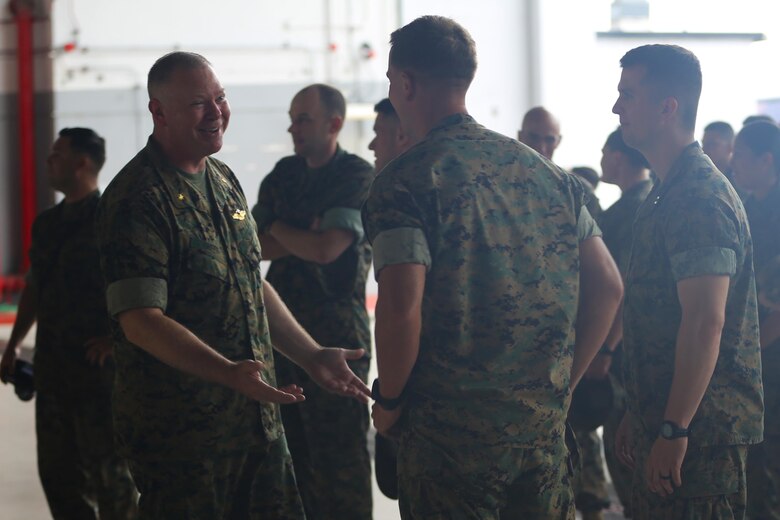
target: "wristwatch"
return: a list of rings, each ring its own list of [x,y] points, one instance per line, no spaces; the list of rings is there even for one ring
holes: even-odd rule
[[[673,440],[679,438],[685,437],[689,437],[690,433],[690,428],[683,428],[678,425],[674,422],[666,420],[662,423],[659,434],[661,437],[667,440]]]
[[[373,381],[371,395],[373,400],[383,408],[388,411],[391,411],[399,407],[403,402],[405,398],[405,392],[403,392],[398,397],[391,399],[385,398],[381,395],[379,379],[378,378]]]

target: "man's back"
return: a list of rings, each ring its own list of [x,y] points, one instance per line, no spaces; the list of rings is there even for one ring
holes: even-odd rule
[[[408,385],[410,418],[419,426],[447,433],[451,440],[480,438],[480,442],[538,447],[559,438],[566,409],[578,291],[578,220],[585,192],[580,183],[518,142],[482,127],[466,114],[447,117],[421,142],[385,168],[375,181],[364,215],[370,239],[387,240],[409,228],[422,230],[420,249],[429,255],[423,305],[419,356]]]

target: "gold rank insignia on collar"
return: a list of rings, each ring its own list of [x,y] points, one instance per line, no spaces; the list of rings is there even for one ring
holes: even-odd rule
[[[232,215],[232,219],[242,221],[246,218],[246,210],[236,209]]]
[[[177,198],[178,198],[179,201],[184,201],[185,199],[185,198],[184,194],[180,193],[179,193]]]

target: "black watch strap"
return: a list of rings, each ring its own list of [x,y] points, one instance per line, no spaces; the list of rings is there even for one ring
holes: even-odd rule
[[[668,440],[672,440],[684,437],[690,437],[690,428],[683,428],[674,422],[666,420],[662,423],[659,434],[663,438]]]
[[[391,411],[399,407],[405,401],[405,391],[403,392],[396,398],[391,399],[385,398],[381,395],[379,379],[378,378],[373,381],[371,394],[374,401],[387,411]]]

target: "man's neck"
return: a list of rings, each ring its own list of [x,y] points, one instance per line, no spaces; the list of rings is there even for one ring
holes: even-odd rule
[[[465,97],[450,95],[444,95],[442,98],[429,96],[425,98],[421,98],[418,104],[418,110],[414,111],[413,119],[410,122],[409,127],[404,129],[409,134],[411,142],[417,142],[421,140],[446,117],[456,114],[468,114],[465,102]]]
[[[760,200],[765,199],[778,183],[778,179],[777,175],[773,175],[767,178],[765,183],[761,186],[752,189],[751,193],[755,199]]]
[[[193,158],[177,150],[161,135],[155,132],[153,135],[155,141],[160,148],[168,163],[183,172],[195,174],[206,169],[206,157]]]
[[[78,202],[86,198],[98,189],[96,181],[95,183],[90,183],[70,189],[66,192],[63,192],[64,196],[64,201],[66,204],[70,204]]]
[[[314,169],[322,167],[329,163],[332,159],[336,152],[339,144],[335,140],[331,143],[329,143],[328,147],[323,149],[322,151],[305,158],[306,163],[309,168]]]
[[[666,179],[670,172],[673,165],[687,147],[695,141],[692,132],[688,132],[675,135],[671,135],[666,139],[649,146],[645,149],[640,150],[646,158],[652,170],[662,182]]]
[[[644,170],[643,169],[642,173],[637,174],[633,172],[629,175],[625,175],[621,178],[621,182],[619,184],[622,193],[625,193],[637,185],[649,179],[648,171]]]

